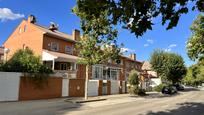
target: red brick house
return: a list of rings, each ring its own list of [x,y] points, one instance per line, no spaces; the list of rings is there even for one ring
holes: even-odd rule
[[[69,96],[83,96],[84,94],[85,67],[86,66],[77,64],[77,61],[79,58],[74,50],[73,50],[75,46],[76,42],[80,40],[80,31],[74,30],[71,35],[69,35],[59,31],[57,26],[55,24],[51,24],[50,27],[45,27],[37,24],[35,17],[31,15],[27,20],[22,20],[22,22],[18,25],[14,31],[4,43],[3,46],[11,51],[7,53],[8,60],[18,49],[31,48],[35,54],[41,57],[43,63],[54,70],[57,75],[62,74],[68,77],[69,81]],[[136,56],[137,55],[133,54],[129,57],[121,56],[120,59],[120,64],[110,60],[107,64],[101,64],[95,65],[91,67],[89,76],[90,80],[98,83],[97,91],[98,91],[97,95],[107,94],[126,93],[126,83],[128,76],[129,72],[133,69],[140,71],[143,63],[136,60]],[[90,82],[91,85],[89,87],[93,88],[95,84]],[[93,93],[96,95],[96,92]]]

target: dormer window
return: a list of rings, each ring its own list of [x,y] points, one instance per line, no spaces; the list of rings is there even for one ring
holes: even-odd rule
[[[65,46],[65,53],[70,54],[74,53],[73,52],[73,47],[71,46]]]
[[[53,42],[51,42],[51,50],[54,51],[59,51],[59,43]]]
[[[23,33],[22,32],[22,28],[20,26],[19,30],[19,34]]]
[[[25,33],[27,29],[27,25],[24,25],[24,31]]]

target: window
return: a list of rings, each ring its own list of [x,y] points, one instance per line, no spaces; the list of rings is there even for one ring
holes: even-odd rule
[[[25,33],[27,29],[27,25],[24,25],[24,31]]]
[[[120,64],[123,65],[123,60],[120,60]]]
[[[55,42],[52,42],[51,45],[51,50],[55,51],[59,51],[59,44]]]
[[[68,70],[77,70],[77,66],[76,63],[70,63],[70,69]]]
[[[20,26],[19,30],[19,34],[23,33],[22,32],[22,28]]]
[[[72,54],[73,52],[73,47],[71,46],[65,46],[65,53]]]
[[[110,68],[108,68],[107,71],[107,79],[110,79],[111,77],[110,72]]]
[[[60,66],[60,70],[67,70],[67,64],[65,63],[61,63]]]
[[[103,71],[103,79],[107,79],[107,71],[104,66]]]
[[[78,64],[75,63],[75,70],[78,70]]]
[[[117,80],[119,76],[119,71],[120,73],[119,69],[112,69],[111,67],[110,71],[110,75],[112,80]]]
[[[103,67],[101,66],[93,66],[92,72],[93,74],[93,78],[100,79],[102,79],[103,73]]]
[[[92,74],[93,78],[97,79],[101,79],[108,80],[106,79],[117,80],[119,77],[120,73],[120,69],[116,68],[111,68],[103,66],[98,65],[94,65],[93,67],[92,65]]]
[[[0,54],[0,61],[3,61],[4,58],[3,55]]]

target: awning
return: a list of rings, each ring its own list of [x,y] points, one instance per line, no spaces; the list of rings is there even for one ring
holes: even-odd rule
[[[79,57],[67,54],[55,52],[46,50],[43,50],[42,57],[42,61],[51,61],[55,60],[55,62],[78,62],[76,61],[80,58]]]

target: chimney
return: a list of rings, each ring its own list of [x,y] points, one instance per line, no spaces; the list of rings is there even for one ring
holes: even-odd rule
[[[58,27],[60,27],[56,24],[52,22],[50,22],[49,30],[53,31],[58,30]]]
[[[74,40],[79,41],[80,41],[80,31],[76,29],[72,31],[72,36]]]
[[[27,20],[30,24],[31,23],[35,24],[36,22],[36,17],[33,15],[29,15]]]
[[[130,56],[129,56],[132,60],[136,60],[136,54],[130,54]]]

